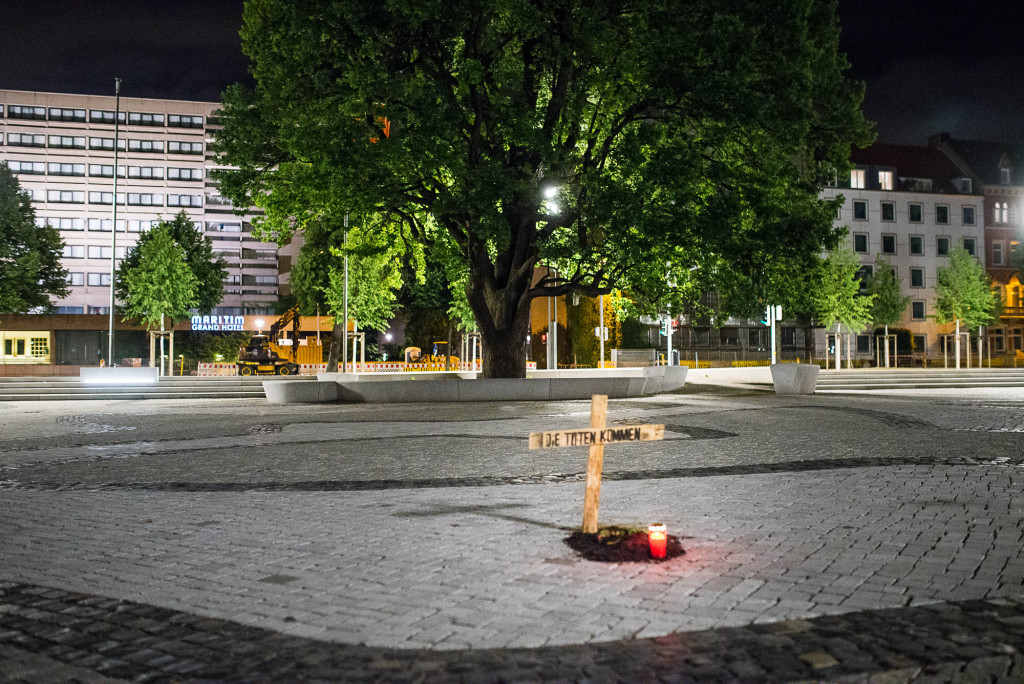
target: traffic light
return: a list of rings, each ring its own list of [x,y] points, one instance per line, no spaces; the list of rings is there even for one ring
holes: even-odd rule
[[[663,318],[660,321],[659,334],[665,337],[668,333],[668,319]]]

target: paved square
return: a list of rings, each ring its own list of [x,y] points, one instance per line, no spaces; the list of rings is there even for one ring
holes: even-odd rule
[[[699,680],[835,678],[886,674],[895,681],[975,675],[1010,681],[1024,680],[1017,649],[1024,648],[1024,513],[1017,501],[1024,479],[1024,393],[1009,389],[857,396],[777,397],[766,393],[689,391],[609,404],[609,425],[665,423],[665,441],[617,445],[606,452],[601,523],[663,523],[684,542],[685,556],[660,564],[600,564],[581,560],[562,540],[581,520],[587,449],[528,450],[528,432],[588,425],[588,402],[371,406],[273,406],[254,400],[0,403],[0,678],[36,681],[93,677],[405,679],[635,679],[669,674]]]

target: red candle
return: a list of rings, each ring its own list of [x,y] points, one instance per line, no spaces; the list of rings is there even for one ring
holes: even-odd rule
[[[657,523],[649,526],[649,545],[651,556],[656,559],[663,559],[666,557],[667,537],[667,529],[665,524]]]

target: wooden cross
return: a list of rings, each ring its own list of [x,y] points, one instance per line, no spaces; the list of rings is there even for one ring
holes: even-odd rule
[[[590,429],[548,431],[529,433],[529,448],[534,449],[579,446],[589,446],[589,453],[584,506],[583,533],[596,534],[598,529],[598,511],[605,444],[635,441],[651,441],[662,440],[664,435],[664,425],[638,425],[610,428],[606,427],[607,405],[607,395],[592,395]]]

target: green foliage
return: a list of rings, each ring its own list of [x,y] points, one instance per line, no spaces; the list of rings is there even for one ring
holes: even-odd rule
[[[51,297],[65,297],[69,292],[67,281],[68,274],[60,262],[64,244],[57,230],[48,225],[36,227],[35,214],[28,195],[21,191],[18,181],[5,162],[0,162],[0,285],[0,313],[23,313],[37,308],[53,310]]]
[[[457,0],[368,4],[355,0],[250,0],[245,6],[242,42],[258,86],[254,92],[237,86],[224,93],[223,128],[216,138],[221,161],[234,169],[220,173],[222,191],[239,205],[264,209],[258,228],[280,240],[314,223],[337,226],[345,211],[366,218],[405,251],[415,245],[444,250],[457,267],[446,271],[464,290],[487,349],[522,354],[532,298],[575,292],[590,296],[622,289],[647,312],[663,305],[673,309],[716,287],[733,310],[757,310],[766,302],[788,304],[794,267],[812,271],[817,255],[836,243],[835,202],[818,199],[822,181],[847,168],[851,144],[867,144],[872,136],[859,110],[862,88],[847,81],[833,3],[810,0],[764,3],[741,0],[695,0],[684,7],[655,0],[527,3],[520,0]],[[559,279],[532,283],[534,267],[543,262],[558,268]],[[390,137],[384,137],[383,116],[390,120]]]
[[[839,322],[852,332],[862,330],[871,320],[871,306],[875,296],[860,294],[861,284],[857,274],[860,265],[855,254],[851,250],[843,248],[833,251],[822,263],[818,271],[817,284],[812,297],[818,322],[827,329]]]
[[[900,321],[907,306],[912,298],[901,294],[901,282],[895,270],[889,262],[877,257],[873,275],[867,280],[866,287],[867,294],[873,295],[870,312],[871,321],[874,325],[889,326],[896,324]]]
[[[213,253],[211,240],[198,230],[192,220],[184,211],[180,211],[173,219],[160,221],[167,227],[171,239],[182,249],[187,266],[196,279],[196,295],[194,307],[201,313],[208,314],[223,298],[223,282],[227,274],[225,260],[220,256]],[[141,251],[153,237],[153,230],[141,234],[136,244],[129,248],[119,266],[118,274],[133,271],[138,267],[141,259]],[[115,291],[118,301],[125,302],[129,291],[119,275],[115,284]]]
[[[939,268],[937,274],[935,312],[934,319],[940,323],[956,322],[972,331],[983,325],[991,323],[997,316],[1001,303],[1000,295],[992,290],[990,281],[982,265],[962,247],[958,247],[950,252],[948,266]]]
[[[566,301],[567,328],[573,332],[570,338],[570,348],[575,363],[581,366],[597,366],[600,348],[600,340],[592,333],[600,324],[598,305],[594,299],[581,297],[578,305],[573,305],[571,301]]]
[[[228,333],[197,331],[176,334],[175,349],[176,354],[182,354],[188,358],[209,362],[219,361],[228,363],[237,361],[239,349],[247,344],[250,339],[250,332],[234,332]]]
[[[172,321],[187,318],[198,300],[198,280],[187,263],[185,250],[173,240],[173,227],[169,222],[161,221],[148,232],[149,239],[139,248],[138,260],[132,268],[122,263],[117,276],[123,283],[125,295],[122,310],[125,317],[140,319],[148,328],[161,324],[163,317],[169,317]]]

